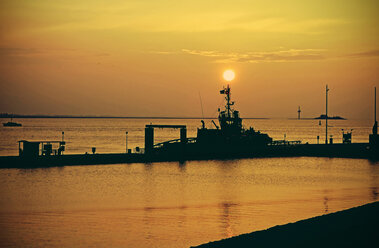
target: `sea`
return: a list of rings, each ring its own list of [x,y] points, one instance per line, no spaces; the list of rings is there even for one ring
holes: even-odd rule
[[[292,158],[267,158],[176,162],[142,163],[103,165],[71,166],[28,169],[0,169],[0,247],[188,247],[268,228],[377,201],[379,192],[379,163],[364,159],[296,157]],[[0,156],[18,155],[18,140],[41,141],[61,141],[63,131],[66,144],[65,154],[77,154],[92,153],[92,148],[96,148],[96,153],[122,153],[129,149],[144,146],[144,129],[146,124],[166,124],[187,125],[188,137],[195,137],[197,129],[201,124],[199,119],[46,118],[15,119],[22,127],[0,127]],[[325,121],[309,119],[300,120],[290,119],[245,119],[244,125],[268,134],[275,140],[300,140],[304,143],[325,143]],[[329,120],[328,140],[332,134],[333,143],[342,143],[342,131],[352,131],[352,142],[367,142],[373,122],[369,120]],[[155,129],[155,143],[180,138],[179,129]],[[205,120],[207,128],[214,127],[209,120]],[[0,121],[7,122],[7,118]]]

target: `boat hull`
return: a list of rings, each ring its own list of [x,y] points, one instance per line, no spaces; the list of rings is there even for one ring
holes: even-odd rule
[[[3,123],[3,126],[6,127],[21,127],[22,125],[23,124],[12,122],[6,122],[8,123]]]

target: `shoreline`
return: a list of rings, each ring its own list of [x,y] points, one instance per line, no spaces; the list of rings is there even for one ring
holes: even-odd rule
[[[240,235],[230,238],[203,244],[194,247],[202,248],[209,247],[296,247],[374,247],[377,242],[377,234],[379,230],[379,201],[325,215],[318,216],[288,224],[275,226],[268,229]]]

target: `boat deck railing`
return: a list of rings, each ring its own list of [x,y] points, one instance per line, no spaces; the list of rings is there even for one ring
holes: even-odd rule
[[[301,143],[301,141],[293,141],[279,140],[275,140],[277,141],[273,141],[267,145],[273,146],[284,145],[300,145]]]
[[[275,140],[277,141],[273,141],[267,145],[272,146],[281,146],[286,145],[290,146],[295,145],[299,145],[303,142],[299,141],[293,141],[279,140]],[[174,139],[172,140],[171,140],[155,144],[154,147],[155,148],[161,148],[166,145],[171,144],[180,143],[181,141],[181,139]],[[187,143],[194,143],[196,142],[196,138],[187,138]]]

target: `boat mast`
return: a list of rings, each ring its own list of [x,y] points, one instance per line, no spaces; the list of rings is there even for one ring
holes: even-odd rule
[[[230,103],[230,87],[228,83],[226,90],[226,94],[227,106],[226,105],[227,109],[227,113],[229,118],[231,117],[231,110],[230,105],[231,107],[232,103]]]
[[[326,122],[326,129],[325,136],[326,134],[325,139],[325,144],[328,144],[328,93],[329,89],[327,84],[326,87],[326,114],[325,118]]]
[[[225,100],[226,100],[225,111],[223,111],[228,119],[232,117],[232,110],[231,106],[234,105],[234,102],[231,101],[231,90],[229,84],[228,84],[226,88],[224,86],[223,90],[220,91],[220,94],[224,94],[226,95]]]

